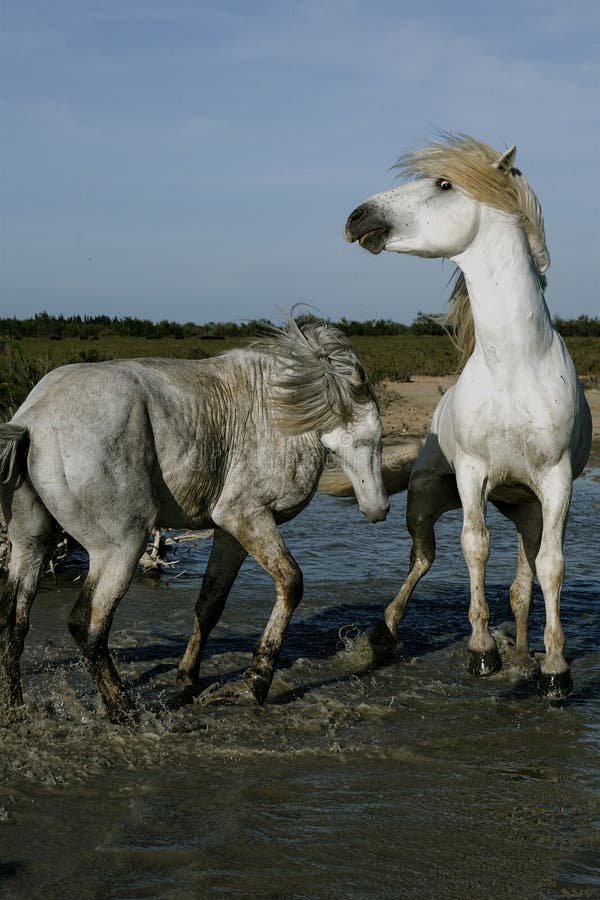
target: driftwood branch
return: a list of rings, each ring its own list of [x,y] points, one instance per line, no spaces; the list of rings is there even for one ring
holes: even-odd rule
[[[197,531],[173,532],[167,535],[159,529],[154,529],[149,539],[148,545],[138,564],[145,573],[173,570],[177,565],[177,560],[170,560],[164,558],[169,548],[176,548],[184,544],[211,538],[213,533],[212,529]],[[70,542],[68,537],[63,533],[57,543],[56,547],[49,560],[46,573],[56,578],[56,572],[68,557]],[[10,543],[4,522],[0,513],[0,574],[7,571],[10,558]]]

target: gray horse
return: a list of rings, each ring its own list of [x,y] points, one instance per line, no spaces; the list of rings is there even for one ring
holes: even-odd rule
[[[249,552],[272,577],[276,587],[275,605],[243,681],[261,705],[267,697],[284,634],[302,594],[302,574],[276,528],[297,515],[313,497],[329,451],[335,456],[352,482],[362,512],[373,522],[385,519],[389,506],[381,476],[381,425],[375,396],[362,364],[340,331],[321,323],[300,327],[292,320],[248,349],[230,351],[210,360],[141,359],[64,366],[46,375],[33,390],[10,422],[0,427],[0,499],[12,547],[7,584],[0,603],[0,655],[4,692],[9,706],[23,704],[19,661],[28,629],[31,604],[59,527],[74,537],[89,553],[89,571],[69,618],[69,629],[80,648],[111,720],[118,721],[129,715],[132,705],[107,649],[109,632],[117,605],[128,589],[152,527],[180,528],[214,527],[214,542],[196,608],[194,628],[179,668],[178,681],[185,685],[197,681],[202,649],[220,615],[243,560]]]

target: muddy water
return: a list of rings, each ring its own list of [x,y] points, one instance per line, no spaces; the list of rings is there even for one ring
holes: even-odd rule
[[[287,540],[305,572],[306,595],[292,623],[267,706],[182,704],[173,678],[190,626],[194,601],[208,552],[206,541],[180,551],[176,569],[158,579],[138,578],[120,607],[113,629],[114,656],[141,709],[140,724],[129,730],[106,723],[66,630],[66,618],[77,591],[78,571],[71,569],[40,592],[23,661],[28,706],[22,721],[0,720],[0,895],[10,897],[110,898],[199,897],[210,894],[269,898],[600,897],[600,550],[596,539],[600,486],[590,472],[578,482],[567,540],[568,575],[563,595],[563,618],[576,688],[572,697],[558,705],[538,699],[532,682],[512,667],[513,628],[506,594],[516,558],[514,533],[499,517],[491,515],[492,551],[488,580],[492,620],[505,665],[501,673],[480,682],[466,674],[467,582],[458,542],[460,517],[447,515],[439,530],[439,556],[412,601],[402,630],[404,642],[392,664],[372,669],[363,634],[398,588],[409,554],[403,526],[404,497],[395,497],[388,523],[370,527],[353,506],[321,496],[286,530]],[[206,683],[241,673],[270,611],[271,585],[251,561],[247,562],[207,650],[202,672]],[[532,647],[542,650],[543,603],[537,593],[531,627]]]

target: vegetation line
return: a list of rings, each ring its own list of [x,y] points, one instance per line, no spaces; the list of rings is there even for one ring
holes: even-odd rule
[[[92,315],[54,316],[44,311],[26,319],[18,319],[14,317],[0,317],[0,335],[16,338],[33,337],[44,337],[54,340],[73,337],[83,340],[109,336],[143,337],[149,339],[160,339],[166,337],[181,339],[195,337],[202,339],[223,340],[227,338],[255,336],[260,329],[271,324],[268,320],[263,319],[234,322],[182,323],[166,320],[156,323],[151,320],[132,317],[112,317],[105,315]],[[359,321],[343,318],[333,324],[346,334],[352,336],[384,336],[410,334],[417,335],[443,335],[445,330],[437,323],[435,315],[420,312],[410,325],[384,319]],[[582,315],[572,319],[554,318],[554,324],[563,336],[600,337],[600,318]],[[297,322],[310,321],[315,317],[310,315],[296,316]]]
[[[7,420],[39,379],[52,368],[67,363],[95,362],[111,359],[157,356],[183,358],[205,358],[228,349],[245,345],[259,334],[269,323],[264,320],[254,320],[243,323],[208,323],[204,325],[163,321],[158,323],[129,317],[113,318],[106,316],[52,316],[43,311],[29,319],[0,318],[0,421]],[[360,322],[342,319],[335,324],[348,335],[375,383],[383,380],[408,381],[413,375],[440,376],[454,372],[458,363],[457,353],[450,339],[431,316],[420,313],[409,326],[383,319]],[[600,385],[600,319],[581,316],[570,320],[556,319],[555,323],[565,337],[577,369],[586,387]],[[301,316],[296,318],[300,323],[311,320],[311,316]]]

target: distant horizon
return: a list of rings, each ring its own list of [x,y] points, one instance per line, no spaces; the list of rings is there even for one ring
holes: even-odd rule
[[[168,325],[203,327],[217,325],[241,327],[255,323],[277,324],[288,319],[288,313],[282,313],[279,318],[249,317],[237,319],[213,319],[202,321],[189,319],[184,321],[166,318],[154,319],[150,317],[112,314],[102,312],[92,313],[51,313],[43,309],[31,315],[21,317],[14,315],[0,315],[0,324],[5,321],[14,321],[20,323],[33,322],[44,317],[52,321],[57,320],[69,323],[81,318],[83,325],[88,319],[90,324],[103,324],[96,321],[100,319],[106,319],[110,322],[123,322],[127,321],[157,325],[164,323]],[[388,317],[356,319],[343,316],[337,319],[321,316],[307,309],[294,315],[294,319],[314,318],[329,322],[333,325],[342,323],[353,324],[365,324],[385,323],[409,328],[423,318],[435,320],[437,313],[419,310],[410,322],[394,319]],[[587,313],[565,316],[550,314],[553,322],[558,320],[566,323],[587,322],[600,325],[600,316],[591,316]]]

